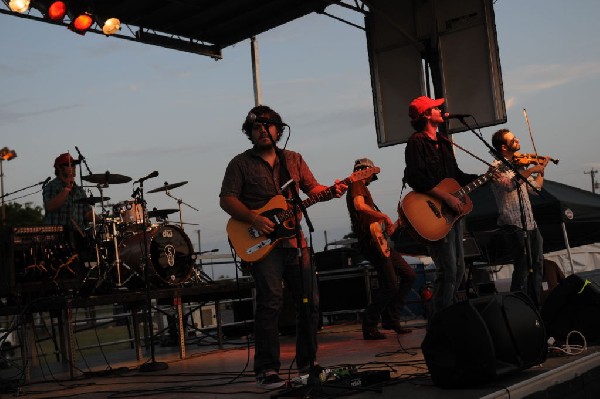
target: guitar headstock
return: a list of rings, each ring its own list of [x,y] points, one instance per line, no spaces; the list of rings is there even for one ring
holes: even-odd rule
[[[360,180],[364,180],[380,172],[380,168],[378,167],[370,167],[365,169],[359,170],[354,172],[347,178],[348,182],[352,183]]]

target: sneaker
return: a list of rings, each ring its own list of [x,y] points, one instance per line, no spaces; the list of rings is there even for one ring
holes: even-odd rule
[[[269,389],[273,389],[281,387],[285,384],[285,380],[281,379],[276,371],[269,371],[262,373],[256,377],[256,384],[258,388]]]

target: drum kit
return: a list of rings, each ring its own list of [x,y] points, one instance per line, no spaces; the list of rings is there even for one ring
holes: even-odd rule
[[[113,204],[111,209],[106,208],[109,197],[104,197],[103,190],[113,184],[129,183],[133,178],[126,176],[107,172],[103,174],[90,174],[80,179],[96,184],[101,196],[91,196],[80,199],[76,202],[102,207],[101,217],[96,219],[95,213],[90,227],[87,232],[89,246],[95,249],[97,268],[93,267],[85,278],[84,284],[95,284],[95,288],[113,284],[118,288],[124,287],[131,290],[141,289],[149,285],[159,287],[182,286],[191,282],[200,275],[195,271],[195,254],[190,240],[184,231],[181,216],[181,203],[197,211],[197,209],[172,196],[169,190],[185,185],[187,181],[171,184],[166,183],[162,186],[147,192],[150,193],[163,192],[178,201],[179,209],[157,209],[147,210],[146,203],[143,197],[143,178],[135,182],[141,184],[132,195],[132,199],[124,200]],[[179,212],[179,226],[169,222],[168,215]]]

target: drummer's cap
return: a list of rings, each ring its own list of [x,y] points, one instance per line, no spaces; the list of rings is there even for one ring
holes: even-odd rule
[[[65,165],[75,165],[80,163],[80,161],[79,160],[75,160],[69,153],[64,153],[62,154],[61,154],[56,158],[54,163],[54,167],[57,167]]]

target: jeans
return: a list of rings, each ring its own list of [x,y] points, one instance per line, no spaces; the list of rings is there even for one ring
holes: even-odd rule
[[[372,299],[363,316],[363,326],[365,329],[374,328],[378,325],[380,317],[384,323],[395,323],[399,321],[402,308],[416,277],[416,273],[402,257],[400,253],[392,249],[389,258],[384,257],[374,249],[362,250],[364,256],[376,268],[379,285],[379,289]],[[400,283],[398,283],[398,278],[397,271],[400,276]]]
[[[523,230],[515,226],[506,226],[502,229],[507,233],[509,241],[512,245],[512,251],[514,268],[510,288],[511,292],[516,291],[521,291],[527,294],[527,295],[535,305],[539,307],[540,301],[543,276],[543,239],[538,229],[530,230],[525,233]],[[529,240],[531,252],[531,269],[530,269],[525,237]]]
[[[257,375],[268,370],[279,371],[281,366],[278,324],[279,316],[283,303],[283,283],[290,290],[296,311],[296,361],[298,369],[305,369],[316,360],[317,342],[316,337],[319,319],[319,309],[318,290],[316,276],[312,269],[310,255],[307,247],[302,250],[303,267],[301,272],[299,265],[298,251],[294,248],[284,248],[276,247],[263,259],[252,264],[250,269],[256,285],[256,302],[254,328],[255,342],[254,370]],[[309,303],[303,303],[305,293]]]
[[[458,289],[464,277],[465,271],[463,240],[464,221],[461,219],[455,223],[446,236],[442,239],[434,242],[428,243],[427,247],[429,254],[432,258],[436,267],[436,274],[433,289],[432,305],[433,305],[432,313],[435,313],[444,308],[454,303]]]

